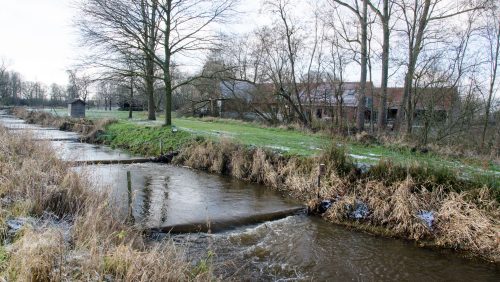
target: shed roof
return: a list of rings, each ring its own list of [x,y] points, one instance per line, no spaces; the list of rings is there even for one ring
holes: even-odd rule
[[[68,103],[70,104],[74,104],[79,103],[86,104],[83,100],[79,99],[76,99]]]

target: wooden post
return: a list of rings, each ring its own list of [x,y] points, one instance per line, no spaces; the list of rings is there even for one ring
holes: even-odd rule
[[[325,175],[326,171],[326,167],[325,164],[320,164],[319,167],[318,179],[317,184],[317,198],[320,199],[320,193],[321,177]]]
[[[133,207],[132,198],[132,191],[131,176],[131,172],[129,171],[127,171],[127,179],[128,197],[128,216],[127,220],[133,223],[134,219],[133,216],[133,212],[132,205]]]
[[[160,141],[160,156],[164,155],[163,154],[163,143],[161,139]]]

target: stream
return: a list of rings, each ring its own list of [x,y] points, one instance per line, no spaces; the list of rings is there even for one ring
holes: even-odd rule
[[[184,248],[186,257],[195,264],[205,258],[212,263],[216,276],[225,280],[296,281],[500,281],[500,267],[483,261],[467,259],[452,251],[420,248],[413,242],[374,236],[335,225],[316,217],[310,217],[301,212],[302,204],[266,187],[186,168],[152,163],[134,164],[86,165],[73,168],[87,176],[96,188],[109,192],[112,203],[117,206],[122,216],[131,218],[135,224],[151,230],[154,240],[170,239]],[[27,124],[21,120],[0,111],[0,124],[10,129],[12,133],[31,132],[34,139],[51,143],[60,158],[67,161],[130,160],[137,157],[105,146],[80,143],[78,134]],[[199,230],[211,232],[195,232]]]

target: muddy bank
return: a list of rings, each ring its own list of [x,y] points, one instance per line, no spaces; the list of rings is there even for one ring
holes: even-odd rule
[[[309,203],[312,211],[316,210],[321,200],[327,200],[328,208],[320,215],[329,221],[378,234],[414,240],[422,244],[454,249],[472,255],[476,255],[491,261],[500,261],[499,221],[500,215],[496,191],[475,182],[458,178],[447,170],[437,170],[416,164],[410,167],[402,167],[383,161],[377,165],[363,170],[355,166],[342,150],[333,146],[322,155],[312,158],[286,157],[258,148],[250,148],[223,140],[219,142],[199,138],[183,146],[179,155],[172,159],[174,163],[214,173],[227,175],[250,182],[260,183],[278,190]],[[326,164],[326,170],[321,178],[319,190],[317,184],[320,163]]]

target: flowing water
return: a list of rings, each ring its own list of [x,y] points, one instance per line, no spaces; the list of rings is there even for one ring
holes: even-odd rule
[[[441,251],[419,248],[410,242],[378,237],[354,231],[328,223],[318,218],[300,215],[211,235],[197,234],[179,235],[174,239],[185,245],[191,258],[207,257],[207,245],[215,255],[213,262],[216,266],[216,273],[224,279],[234,278],[236,280],[273,280],[330,281],[498,281],[500,269],[496,266],[463,258],[449,251]]]
[[[181,225],[192,225],[195,231],[197,226],[210,224],[214,229],[228,228],[234,226],[238,226],[260,216],[301,207],[298,203],[262,186],[247,183],[233,179],[168,165],[147,163],[143,164],[115,165],[100,165],[81,168],[96,185],[110,191],[114,203],[120,207],[123,214],[130,214],[136,223],[140,224],[149,229],[164,228]],[[127,181],[128,173],[130,177],[130,186]]]
[[[109,191],[113,203],[120,208],[122,214],[133,219],[136,224],[148,229],[181,225],[212,225],[211,233],[166,234],[153,232],[153,237],[159,240],[168,237],[186,249],[185,255],[195,264],[203,260],[211,262],[217,277],[229,280],[338,281],[500,281],[500,268],[496,265],[464,258],[451,251],[419,248],[412,242],[377,237],[331,224],[317,218],[299,214],[275,220],[262,222],[263,216],[300,207],[299,203],[265,187],[175,166],[147,163],[137,164],[94,165],[74,168],[86,174],[101,189]],[[74,135],[52,129],[48,129],[26,124],[22,121],[0,113],[0,124],[12,128],[13,134],[23,128],[34,133],[37,139],[57,139],[51,142],[61,158],[67,160],[125,160],[134,157],[121,151],[102,146],[79,143],[74,140],[61,140]]]
[[[50,142],[52,146],[55,150],[59,157],[65,160],[76,161],[88,161],[111,160],[127,160],[134,159],[134,156],[127,153],[119,150],[115,150],[107,146],[97,145],[87,143],[83,143],[76,140],[63,140],[59,139],[56,141],[52,141]]]

